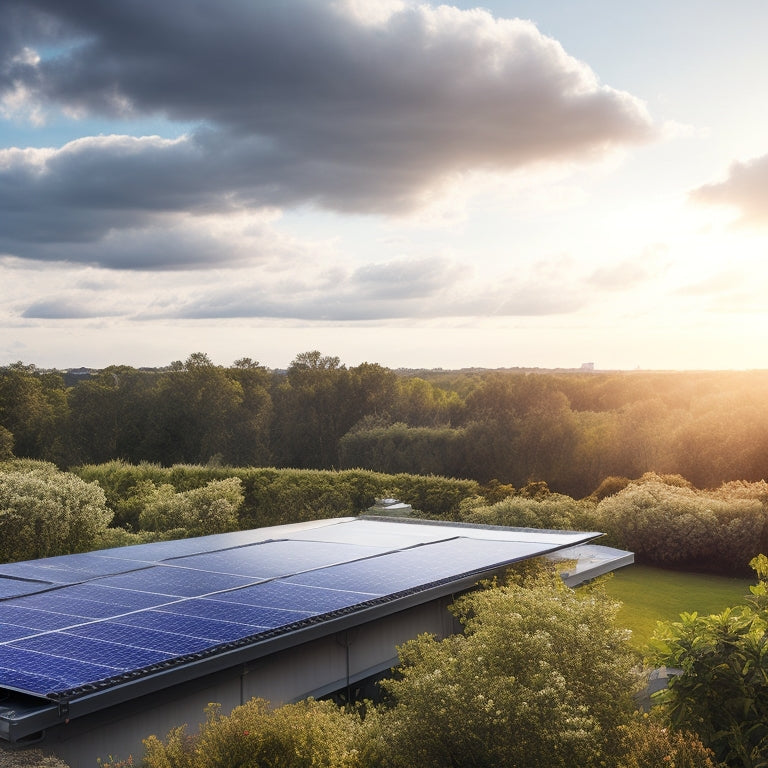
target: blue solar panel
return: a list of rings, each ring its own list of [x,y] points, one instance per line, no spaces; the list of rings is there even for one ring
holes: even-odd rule
[[[46,630],[59,629],[71,625],[73,621],[72,617],[47,611],[27,608],[19,605],[18,600],[11,603],[0,603],[0,643],[2,643],[6,624],[26,627],[31,629]]]
[[[3,623],[0,627],[0,643],[9,642],[24,637],[29,636],[34,630],[24,626],[7,623]]]
[[[23,596],[15,600],[13,604],[15,606],[49,612],[70,617],[70,622],[75,623],[71,619],[76,618],[83,620],[108,617],[114,614],[114,607],[106,604],[88,600],[84,600],[67,596],[66,588],[61,588],[49,592]]]
[[[202,537],[120,547],[99,551],[100,555],[122,559],[129,558],[152,563],[157,563],[167,559],[237,547],[265,540],[264,532],[257,530],[239,531]]]
[[[146,567],[146,563],[125,558],[110,558],[88,553],[59,556],[38,560],[0,565],[0,575],[37,580],[57,584],[73,584],[98,576],[111,574]]]
[[[5,645],[0,647],[2,651],[0,658],[0,669],[12,670],[22,676],[36,676],[40,682],[39,687],[27,689],[35,693],[45,695],[53,691],[66,689],[90,683],[110,677],[120,672],[120,667],[94,664],[86,661],[60,658],[57,654],[48,654],[16,648]],[[3,674],[3,685],[9,687],[18,687],[12,683],[7,683]]]
[[[386,550],[380,547],[365,547],[342,544],[319,542],[293,541],[271,541],[223,551],[184,557],[166,561],[173,564],[213,572],[246,575],[267,579],[292,574],[297,572],[368,557]]]
[[[534,541],[525,538],[501,540],[502,533],[481,540],[482,530],[472,529],[475,538],[461,536],[459,527],[417,525],[379,521],[338,522],[320,528],[287,528],[296,538],[267,540],[256,530],[0,566],[0,686],[38,695],[70,694],[81,685],[105,685],[117,675],[144,670],[248,638],[255,641],[279,635],[281,628],[292,627],[401,593],[427,589],[431,586],[485,573],[503,565],[552,549],[553,539]]]
[[[151,610],[120,617],[119,622],[126,625],[165,631],[193,638],[200,638],[210,641],[212,645],[237,640],[254,633],[251,628],[244,629],[242,625],[232,622],[223,621],[187,616],[160,611]]]
[[[420,586],[465,574],[470,574],[499,565],[506,564],[541,551],[541,544],[516,544],[512,547],[509,542],[490,541],[461,538],[427,544],[382,556],[297,575],[285,580],[290,583],[331,588],[335,587],[381,595],[410,590]]]
[[[171,658],[171,654],[155,650],[135,648],[125,644],[92,639],[64,632],[53,632],[26,638],[10,644],[10,648],[31,651],[42,654],[48,654],[58,659],[83,660],[117,669],[121,671],[127,671],[166,661]]]
[[[263,583],[215,596],[210,599],[232,603],[240,603],[256,606],[271,606],[279,608],[326,613],[334,611],[369,600],[372,596],[368,594],[337,589],[328,589],[289,583],[284,580],[278,580]]]
[[[174,656],[196,653],[211,647],[211,642],[206,639],[185,636],[166,631],[153,630],[120,623],[120,618],[113,621],[95,622],[68,630],[69,633],[91,638],[128,644],[138,648],[144,648],[152,650],[159,650]]]
[[[8,657],[7,654],[3,654],[0,664],[0,679],[4,688],[34,693],[42,695],[62,688],[61,680],[44,675],[21,670],[15,666],[17,659]],[[9,666],[3,666],[6,662]]]
[[[178,597],[193,597],[251,584],[254,579],[248,577],[214,573],[173,566],[154,566],[140,571],[106,577],[98,581],[100,585]]]
[[[284,610],[268,607],[258,607],[201,598],[188,600],[165,607],[164,611],[182,616],[212,619],[265,628],[272,628],[286,625],[303,620],[315,614],[308,611]],[[168,621],[168,628],[173,629],[174,619]],[[251,635],[253,631],[244,631],[243,636]]]
[[[154,593],[135,591],[102,585],[102,582],[74,585],[66,589],[66,594],[74,597],[111,606],[114,614],[140,609],[156,607],[177,599],[177,597]]]
[[[23,579],[13,579],[0,576],[0,599],[28,594],[48,588],[52,586],[50,583]]]

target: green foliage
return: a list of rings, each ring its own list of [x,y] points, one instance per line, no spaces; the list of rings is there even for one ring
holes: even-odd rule
[[[332,703],[309,700],[273,709],[262,699],[254,699],[237,708],[227,717],[220,716],[218,705],[209,706],[206,721],[195,736],[187,735],[184,728],[173,729],[164,742],[153,736],[145,740],[145,755],[142,764],[146,768],[356,768],[360,765],[357,747],[361,729],[359,718],[353,714],[346,714]]]
[[[39,371],[32,365],[25,365],[20,362],[0,369],[0,425],[13,435],[15,456],[58,462],[65,460],[64,439],[68,412],[68,408],[63,379],[59,374]]]
[[[640,560],[652,563],[680,565],[695,569],[730,571],[744,569],[749,560],[768,546],[768,526],[765,506],[757,497],[747,497],[742,486],[732,495],[726,489],[713,493],[693,490],[682,478],[647,475],[616,494],[601,500],[596,511],[597,523],[611,538],[615,545],[633,550]]]
[[[0,558],[3,562],[38,558],[89,550],[111,520],[113,514],[107,507],[104,493],[97,484],[85,482],[72,474],[58,471],[53,465],[40,462],[11,462],[0,465]]]
[[[465,634],[439,641],[425,635],[402,646],[397,677],[383,683],[393,705],[382,716],[380,738],[385,745],[387,767],[436,768],[447,766],[545,767],[598,766],[621,752],[620,726],[632,716],[632,658],[623,632],[613,627],[616,606],[597,591],[569,591],[556,574],[545,574],[522,583],[471,593],[458,600],[454,609],[465,626]]]
[[[626,477],[621,477],[611,476],[604,479],[591,495],[591,498],[598,502],[607,497],[616,494],[623,490],[631,483],[631,479]]]
[[[589,506],[587,502],[578,501],[560,494],[549,494],[540,498],[518,495],[509,497],[495,504],[487,506],[478,506],[465,512],[463,520],[471,523],[520,527],[543,528],[563,530],[574,530],[585,517],[585,510]]]
[[[348,432],[339,441],[340,466],[345,467],[362,467],[387,473],[438,474],[463,476],[467,451],[465,431],[448,427],[410,427],[402,422],[392,425]]]
[[[768,558],[762,555],[751,562],[761,579],[744,603],[709,616],[687,613],[682,614],[679,621],[660,624],[651,643],[650,663],[657,666],[663,665],[681,670],[659,696],[666,714],[675,728],[695,730],[706,745],[713,749],[717,758],[728,765],[746,768],[764,768],[768,763],[768,582]]]
[[[624,741],[623,748],[625,755],[617,768],[706,768],[718,768],[713,761],[713,753],[692,733],[685,731],[675,731],[668,728],[665,720],[657,716],[656,711],[650,714],[638,715],[627,724],[619,727]]]
[[[13,452],[14,440],[13,435],[9,430],[2,426],[0,426],[0,461],[4,462],[13,459]]]
[[[141,530],[158,531],[184,530],[186,536],[201,536],[238,530],[238,511],[244,500],[241,481],[235,477],[226,479],[210,481],[203,487],[177,493],[172,485],[164,484],[158,487],[149,488],[147,484],[140,484],[138,493],[143,497],[144,505],[139,515],[139,523]]]
[[[178,465],[168,468],[153,464],[130,465],[124,462],[110,462],[103,465],[87,465],[73,469],[81,478],[101,484],[109,502],[116,512],[115,523],[135,532],[148,525],[175,525],[179,520],[169,511],[170,521],[153,523],[146,514],[144,524],[140,523],[140,515],[162,485],[170,485],[176,494],[199,489],[212,482],[235,478],[241,482],[244,501],[239,512],[238,528],[259,527],[339,516],[354,516],[369,508],[377,497],[393,495],[428,517],[448,519],[457,518],[460,502],[478,493],[479,488],[477,482],[439,477],[424,477],[407,474],[389,475],[362,470],[329,471]]]

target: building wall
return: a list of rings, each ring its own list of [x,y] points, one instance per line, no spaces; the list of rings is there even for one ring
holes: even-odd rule
[[[75,720],[52,729],[36,747],[57,755],[75,768],[86,768],[97,765],[97,759],[139,757],[142,753],[142,740],[153,733],[163,738],[171,728],[185,723],[192,733],[204,719],[204,708],[213,701],[220,704],[224,714],[253,697],[265,698],[277,706],[311,696],[318,697],[344,688],[349,684],[391,667],[396,661],[396,646],[426,631],[442,638],[459,630],[458,624],[446,608],[453,600],[446,597],[297,646],[231,669],[169,688]]]

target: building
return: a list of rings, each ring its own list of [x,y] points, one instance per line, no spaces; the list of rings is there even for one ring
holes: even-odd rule
[[[208,702],[219,702],[224,713],[256,695],[278,704],[348,689],[396,664],[396,646],[424,631],[442,637],[459,630],[447,608],[457,594],[527,558],[556,555],[577,562],[578,580],[631,561],[631,554],[589,545],[584,567],[578,569],[579,551],[600,533],[518,529],[367,516],[319,521],[0,565],[0,739],[19,749],[33,744],[75,765],[95,765],[97,757],[140,755],[142,739],[153,733],[163,736],[173,727],[186,722],[193,730]]]

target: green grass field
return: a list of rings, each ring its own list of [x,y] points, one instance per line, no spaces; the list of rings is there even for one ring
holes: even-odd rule
[[[721,612],[724,608],[741,603],[749,591],[749,585],[756,583],[756,579],[743,579],[673,571],[645,566],[632,565],[619,570],[607,581],[606,590],[610,596],[622,602],[623,606],[618,617],[619,624],[632,630],[632,645],[641,651],[653,633],[658,620],[677,620],[681,613],[695,611],[702,615]]]

